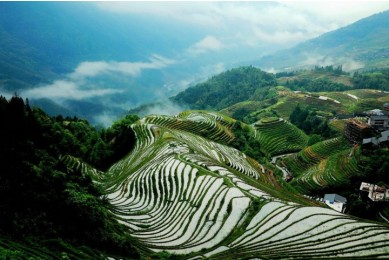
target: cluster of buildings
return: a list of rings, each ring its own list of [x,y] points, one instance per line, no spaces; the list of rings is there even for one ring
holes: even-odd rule
[[[344,135],[351,143],[357,144],[361,144],[363,149],[370,149],[376,147],[389,147],[389,103],[385,103],[382,110],[380,109],[375,109],[358,114],[359,118],[363,116],[364,120],[354,118],[348,121],[345,128]],[[373,202],[389,201],[389,189],[378,185],[362,182],[360,187],[361,195],[368,198]],[[325,194],[323,202],[330,207],[339,212],[344,212],[347,203],[347,199],[337,194]],[[350,117],[346,116],[345,119]]]
[[[367,122],[363,122],[357,119],[351,119],[346,125],[345,131],[345,135],[348,140],[353,143],[357,143],[362,144],[362,148],[368,148],[384,146],[389,146],[389,103],[384,103],[383,110],[377,109],[371,110],[363,113],[367,118]]]
[[[389,189],[379,185],[362,182],[360,188],[361,194],[363,198],[367,198],[371,200],[373,202],[382,202],[389,201]],[[344,197],[340,195],[336,194],[325,194],[324,199],[319,199],[331,208],[339,212],[345,213],[344,212],[346,208],[347,200],[345,197]]]
[[[379,185],[362,182],[360,188],[361,194],[363,198],[367,198],[371,200],[373,202],[382,202],[389,201],[389,189]],[[346,208],[347,200],[346,198],[340,195],[336,194],[325,194],[324,199],[319,199],[331,208],[339,212],[340,212],[344,213]]]
[[[362,182],[360,187],[360,191],[368,195],[367,196],[367,197],[374,202],[381,201],[389,201],[389,189],[387,189],[384,187],[373,184]]]

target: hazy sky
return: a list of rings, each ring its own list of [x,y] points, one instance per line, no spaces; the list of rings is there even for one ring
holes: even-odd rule
[[[349,24],[372,14],[389,9],[389,2],[333,1],[314,1],[294,2],[289,1],[285,2],[114,2],[103,2],[98,4],[103,10],[125,14],[133,14],[158,17],[180,23],[196,25],[209,34],[192,45],[191,51],[195,54],[224,49],[231,49],[237,46],[260,46],[273,45],[287,47]]]

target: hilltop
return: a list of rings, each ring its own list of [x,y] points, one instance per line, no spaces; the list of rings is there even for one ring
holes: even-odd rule
[[[276,81],[274,75],[264,72],[259,69],[250,66],[246,67],[235,68],[212,77],[204,82],[191,87],[171,98],[171,100],[181,105],[186,105],[194,109],[214,109],[218,110],[238,102],[247,100],[259,95],[264,90],[276,85]]]
[[[262,118],[275,116],[284,118],[288,118],[297,104],[316,110],[329,118],[337,114],[350,114],[380,107],[387,101],[387,93],[389,89],[388,70],[380,70],[356,73],[352,75],[343,71],[342,67],[325,66],[327,67],[316,67],[311,70],[306,70],[273,74],[265,72],[255,67],[243,67],[232,69],[217,75],[204,82],[191,87],[171,98],[174,103],[194,109],[207,109],[218,110],[227,115],[239,120],[245,120],[245,122],[254,123]]]

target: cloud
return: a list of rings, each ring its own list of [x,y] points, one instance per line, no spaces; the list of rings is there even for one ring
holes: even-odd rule
[[[262,69],[268,73],[270,73],[274,74],[278,72],[274,67],[269,67],[271,68],[263,68],[265,69]]]
[[[12,98],[13,96],[14,95],[9,92],[4,90],[5,89],[0,88],[0,96],[2,96],[8,100]]]
[[[125,89],[116,89],[99,86],[94,80],[93,78],[103,75],[120,74],[133,77],[139,76],[144,69],[161,69],[171,64],[175,63],[175,61],[156,54],[149,58],[149,62],[137,62],[95,61],[94,62],[88,61],[80,63],[72,73],[64,77],[64,79],[54,81],[52,84],[38,87],[24,91],[22,94],[27,97],[34,98],[48,98],[55,101],[72,100],[80,100],[125,92]]]
[[[341,27],[347,25],[365,17],[369,16],[376,13],[384,11],[389,9],[389,3],[385,1],[316,1],[312,1],[308,3],[306,2],[291,1],[289,2],[284,2],[285,5],[289,7],[296,12],[305,14],[307,16],[311,17],[315,16],[319,21],[323,22],[328,21],[333,24],[334,27]]]
[[[117,116],[118,117],[116,113],[112,113],[108,111],[106,111],[102,113],[94,116],[93,119],[94,122],[96,122],[101,125],[105,127],[107,127],[111,126],[114,121],[117,120]]]
[[[143,117],[147,115],[176,115],[183,111],[189,109],[186,107],[180,106],[170,101],[170,100],[162,98],[158,100],[158,102],[150,104],[144,106],[142,110],[138,115],[138,116]]]
[[[376,2],[326,1],[294,2],[290,1],[272,2],[256,2],[251,2],[119,2],[102,2],[96,4],[101,8],[107,11],[125,14],[135,14],[161,18],[182,24],[194,25],[204,31],[205,35],[213,35],[212,38],[205,38],[208,42],[198,42],[208,46],[221,47],[215,39],[222,39],[230,45],[245,46],[258,46],[270,48],[281,48],[290,47],[298,43],[318,36],[324,33],[344,26],[375,13],[389,9],[389,2]],[[197,48],[200,53],[213,49]]]
[[[146,61],[133,62],[125,61],[88,61],[82,62],[76,67],[72,73],[64,75],[62,79],[56,80],[50,84],[45,85],[25,90],[20,94],[24,97],[35,99],[47,98],[71,111],[77,111],[82,110],[82,114],[88,117],[91,122],[100,123],[107,126],[113,122],[117,115],[126,111],[132,106],[143,102],[154,95],[158,95],[158,91],[148,87],[147,82],[145,88],[142,88],[143,85],[137,85],[137,77],[145,70],[157,70],[162,69],[176,62],[175,60],[164,57],[160,55],[154,54]],[[86,107],[93,107],[86,111]],[[79,104],[89,104],[84,106]]]
[[[125,14],[137,14],[167,18],[192,23],[204,25],[211,25],[220,23],[219,18],[220,17],[209,15],[215,12],[215,3],[209,2],[169,2],[143,2],[140,1],[136,2],[101,2],[97,3],[97,6],[106,11]]]
[[[31,98],[39,99],[40,98],[47,98],[59,101],[68,99],[75,100],[81,100],[89,98],[107,95],[119,93],[124,91],[117,89],[84,89],[75,82],[70,81],[66,80],[56,80],[52,84],[40,87],[27,90],[22,93],[22,95]]]
[[[144,113],[148,115],[150,114],[165,115],[175,115],[183,111],[184,109],[181,107],[170,102],[165,100],[166,101],[161,101],[161,103],[150,108],[145,111]]]
[[[310,54],[306,53],[307,58],[300,64],[298,65],[305,66],[322,66],[322,67],[326,66],[335,65],[333,66],[342,65],[342,69],[347,72],[348,72],[364,68],[364,63],[357,61],[353,60],[352,58],[340,57],[335,57],[327,56],[316,54]]]
[[[343,66],[342,67],[343,70],[348,72],[353,71],[364,68],[365,66],[365,64],[361,62],[350,59],[347,60],[342,62]]]
[[[110,65],[108,62],[101,61],[91,62],[87,61],[79,64],[75,70],[70,76],[71,78],[86,77],[93,77],[105,72],[109,69]]]
[[[215,37],[213,36],[207,36],[201,40],[190,47],[188,50],[189,53],[197,55],[198,54],[204,53],[210,51],[217,51],[222,49],[225,47],[223,43]]]
[[[94,62],[88,61],[80,63],[75,70],[70,76],[72,79],[76,79],[90,77],[95,77],[102,74],[113,73],[119,73],[130,76],[135,77],[141,74],[142,70],[149,69],[160,69],[172,64],[176,62],[171,59],[166,58],[160,55],[154,54],[149,60],[149,62],[119,62],[113,61],[109,62],[103,61],[96,61]]]
[[[220,62],[214,65],[214,74],[218,74],[221,73],[226,70],[225,64],[221,62]]]
[[[334,59],[331,57],[318,54],[311,54],[307,53],[304,55],[308,57],[300,63],[300,65],[305,66],[327,66],[332,65],[336,63]]]

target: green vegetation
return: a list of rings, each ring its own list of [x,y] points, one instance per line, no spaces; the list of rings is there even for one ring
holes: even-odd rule
[[[262,151],[266,154],[270,156],[292,152],[298,151],[302,149],[306,146],[308,139],[307,135],[299,129],[285,120],[281,119],[274,120],[274,118],[270,119],[272,120],[267,119],[255,124],[256,133],[256,137],[260,142]]]
[[[264,91],[275,85],[276,87],[276,81],[274,75],[264,72],[259,69],[249,66],[251,67],[242,67],[229,70],[211,78],[205,82],[189,88],[170,99],[179,104],[189,105],[193,109],[210,109],[219,110],[245,100],[254,100],[258,96],[262,96]]]
[[[377,90],[388,90],[388,76],[389,70],[383,69],[372,71],[359,72],[352,75],[343,71],[341,66],[327,66],[325,67],[316,67],[311,70],[278,73],[274,75],[265,73],[252,67],[243,67],[230,70],[213,77],[205,82],[189,88],[171,99],[175,102],[196,109],[208,109],[217,110],[226,115],[250,124],[269,117],[277,117],[288,118],[298,104],[311,112],[304,124],[309,128],[317,123],[322,127],[327,127],[323,117],[330,119],[337,114],[351,114],[376,108],[389,101],[389,95],[383,92],[377,92]],[[331,130],[322,131],[315,129],[306,129],[307,133],[326,132],[325,137],[330,136]],[[322,123],[316,122],[320,119]]]
[[[306,108],[301,108],[299,104],[298,104],[289,117],[291,122],[292,123],[297,126],[301,129],[307,134],[319,134],[325,138],[329,138],[335,134],[336,132],[329,127],[328,119],[323,118],[318,116],[316,111],[310,111]]]
[[[379,214],[387,214],[388,202],[374,203],[370,203],[367,198],[363,200],[359,197],[359,189],[361,182],[365,182],[377,184],[388,188],[389,180],[387,176],[389,169],[389,161],[387,148],[381,149],[370,150],[362,154],[361,149],[356,146],[351,148],[347,141],[343,137],[339,137],[319,142],[306,148],[298,153],[283,159],[282,164],[286,166],[295,178],[287,185],[291,185],[301,193],[322,197],[326,193],[336,193],[342,195],[348,199],[347,213],[363,218],[379,221],[383,221]]]
[[[254,135],[250,129],[250,128],[238,121],[236,121],[233,126],[232,129],[233,134],[234,132],[235,137],[233,141],[230,145],[258,161],[262,161],[262,160],[265,155],[262,151],[261,149],[261,145],[258,139],[255,138]]]
[[[301,91],[318,92],[324,91],[328,92],[339,91],[343,91],[353,89],[370,89],[389,90],[389,69],[379,69],[368,71],[355,72],[353,75],[343,72],[341,66],[334,68],[330,65],[325,67],[316,67],[311,71],[306,71],[296,72],[292,74],[279,74],[283,76],[278,78],[278,83],[284,85],[288,88],[295,91],[297,90]]]
[[[335,68],[331,65],[332,66],[320,67],[316,66],[313,70],[309,71],[305,71],[293,73],[292,75],[288,74],[281,74],[283,77],[278,78],[278,83],[284,85],[288,88],[294,91],[306,91],[310,92],[331,91],[343,91],[348,90],[353,87],[349,85],[350,78],[346,73],[342,71],[342,65]]]
[[[389,91],[389,69],[378,69],[380,70],[376,70],[364,72],[358,72],[354,73],[352,80],[355,89],[376,89]]]
[[[146,122],[174,129],[187,131],[207,138],[214,141],[225,144],[229,144],[234,138],[233,134],[230,130],[234,122],[234,120],[230,118],[224,117],[222,115],[215,113],[211,113],[204,111],[185,111],[180,113],[177,117],[163,116],[149,116],[145,118]]]
[[[382,149],[367,150],[361,158],[362,162],[360,162],[364,165],[367,177],[371,183],[375,183],[380,185],[389,186],[389,149],[387,148],[380,148]]]
[[[7,146],[2,147],[0,164],[7,170],[1,174],[0,198],[1,216],[0,256],[4,258],[105,258],[109,256],[117,258],[135,258],[148,257],[164,259],[179,259],[195,257],[226,258],[270,257],[291,255],[302,258],[324,257],[329,255],[338,257],[368,255],[385,256],[389,243],[380,236],[387,236],[389,232],[386,226],[363,222],[322,207],[320,203],[303,197],[296,191],[305,192],[313,187],[324,190],[329,187],[341,188],[352,183],[354,177],[362,176],[360,163],[362,156],[355,147],[351,157],[347,142],[341,138],[321,143],[319,134],[308,136],[291,123],[276,117],[263,118],[254,127],[215,112],[197,111],[185,111],[176,116],[149,116],[139,120],[133,116],[127,116],[107,129],[96,130],[80,119],[51,118],[38,109],[31,109],[17,96],[9,101],[2,99],[0,112],[6,127],[1,130]],[[275,166],[271,166],[267,160],[268,155],[302,150],[298,159],[301,173],[295,180],[306,178],[305,182],[289,184],[281,180]],[[126,154],[104,172],[93,168],[93,158],[109,158],[111,148]],[[332,241],[337,241],[341,250],[331,249]],[[52,138],[57,133],[56,145],[52,145]],[[115,144],[119,139],[127,145]],[[311,174],[305,172],[305,168],[313,170]],[[315,144],[304,149],[308,142]],[[379,212],[385,215],[386,211],[382,208]],[[361,206],[356,205],[353,209],[357,211]],[[88,135],[96,136],[90,141]]]
[[[106,195],[112,204],[115,214],[125,225],[134,230],[134,235],[146,243],[147,247],[157,252],[150,257],[173,258],[210,258],[214,259],[279,258],[328,258],[386,256],[389,246],[387,238],[389,231],[387,226],[367,222],[321,207],[319,202],[306,199],[297,193],[293,187],[280,183],[266,163],[260,164],[237,150],[213,141],[210,134],[207,138],[204,133],[196,134],[193,127],[207,123],[209,132],[213,132],[210,126],[219,129],[218,123],[222,125],[230,125],[232,120],[212,112],[186,111],[178,116],[152,116],[144,118],[133,125],[138,142],[133,151],[125,158],[114,165],[107,173],[102,181],[107,184]],[[252,144],[257,145],[256,149],[263,149],[263,144],[255,141],[261,131],[240,122],[234,122],[230,129],[235,137],[230,144],[236,143],[239,148],[250,150]],[[328,157],[328,175],[340,164],[342,169],[335,174],[343,181],[342,170],[352,171],[359,154],[354,158],[342,150],[339,157]],[[304,133],[292,124],[271,118],[262,120],[268,129],[273,123],[272,133],[281,128],[287,133],[295,129],[304,137]],[[314,145],[316,154],[325,154],[329,149],[318,142]],[[187,121],[192,121],[192,127],[177,127]],[[346,141],[341,138],[337,143],[329,146],[336,147]],[[273,143],[277,138],[273,135]]]
[[[306,148],[298,153],[284,159],[283,162],[293,174],[295,177],[303,179],[303,181],[308,181],[307,176],[309,175],[309,181],[312,181],[313,176],[309,174],[315,172],[315,173],[321,171],[317,168],[320,167],[323,171],[323,166],[326,167],[327,159],[331,156],[337,157],[339,152],[346,151],[350,148],[348,143],[342,136],[337,138],[331,139],[319,142],[313,145]],[[303,193],[307,193],[306,190],[310,190],[315,191],[315,189],[311,189],[306,186],[302,185],[306,189]],[[314,171],[310,170],[314,166]],[[336,180],[333,181],[336,183]]]
[[[129,116],[116,123],[110,128],[99,132],[83,120],[59,117],[55,118],[48,117],[44,112],[38,109],[32,109],[19,97],[13,97],[8,101],[0,96],[0,120],[2,124],[0,131],[0,164],[2,168],[0,176],[0,233],[5,237],[33,248],[46,247],[46,253],[51,252],[51,256],[59,258],[62,252],[70,257],[79,257],[83,258],[87,255],[99,258],[105,255],[130,256],[137,257],[138,253],[133,247],[137,242],[129,236],[126,228],[118,223],[110,212],[108,202],[102,198],[102,190],[92,182],[92,177],[80,168],[69,167],[59,160],[60,155],[69,154],[83,159],[102,168],[106,168],[108,163],[129,152],[135,141],[132,131],[127,124],[138,118]],[[80,248],[85,247],[80,254],[72,248]],[[35,255],[22,249],[20,254]],[[0,253],[12,258],[7,250]],[[36,254],[36,256],[46,258],[44,251],[42,255]]]

